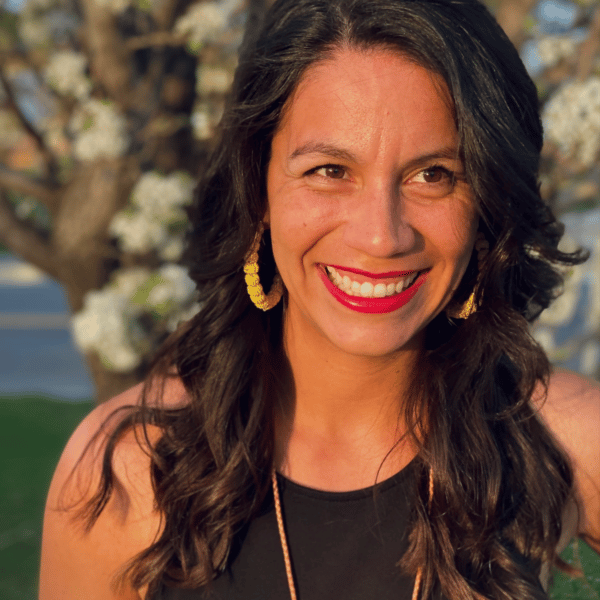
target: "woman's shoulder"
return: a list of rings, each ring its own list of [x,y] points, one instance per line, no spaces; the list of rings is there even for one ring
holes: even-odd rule
[[[600,553],[600,382],[573,372],[561,369],[555,369],[550,379],[546,398],[540,393],[534,401],[544,422],[559,444],[569,457],[574,471],[576,499],[579,513],[577,533]]]
[[[147,437],[139,428],[126,430],[116,443],[112,462],[114,481],[112,494],[94,525],[87,531],[82,510],[93,497],[100,484],[104,452],[113,432],[126,413],[140,404],[144,384],[138,385],[95,408],[81,423],[70,438],[57,465],[49,490],[44,517],[40,582],[40,600],[65,600],[79,597],[91,600],[139,600],[140,594],[132,589],[114,587],[115,578],[123,567],[137,554],[151,545],[160,531],[161,518],[155,507],[150,471],[150,456],[148,444],[154,443],[161,435],[157,427],[147,427]],[[160,389],[162,407],[173,407],[185,403],[185,391],[179,379],[169,378]],[[153,388],[147,396],[152,405]]]

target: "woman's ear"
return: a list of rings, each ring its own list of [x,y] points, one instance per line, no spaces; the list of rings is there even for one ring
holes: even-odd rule
[[[262,219],[262,221],[265,227],[265,229],[268,229],[270,225],[270,214],[269,207],[267,204],[267,207]]]

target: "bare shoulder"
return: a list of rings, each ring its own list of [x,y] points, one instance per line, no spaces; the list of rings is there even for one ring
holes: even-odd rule
[[[577,533],[600,553],[600,383],[590,378],[566,370],[556,369],[551,376],[547,397],[544,401],[541,395],[533,401],[539,408],[542,419],[570,458],[574,471],[576,496],[579,512]]]
[[[146,439],[138,431],[129,429],[119,439],[113,455],[114,491],[96,523],[88,532],[80,513],[83,506],[93,497],[100,481],[103,454],[109,437],[129,409],[141,401],[142,383],[95,408],[83,421],[68,442],[58,464],[49,490],[44,517],[40,582],[40,600],[71,600],[76,597],[91,600],[138,600],[144,595],[128,587],[115,588],[116,577],[127,563],[140,552],[150,546],[160,531],[161,521],[160,515],[155,509],[150,473],[150,461]],[[185,391],[179,380],[173,379],[164,384],[163,405],[172,406],[185,402]],[[157,428],[148,428],[150,444],[158,439],[160,432]]]

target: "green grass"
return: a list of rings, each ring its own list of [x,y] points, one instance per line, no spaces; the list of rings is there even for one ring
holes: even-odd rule
[[[0,399],[0,438],[3,450],[0,457],[0,599],[5,600],[34,600],[37,596],[37,579],[43,506],[52,472],[67,439],[78,423],[92,407],[91,402],[73,403],[25,396],[16,398]],[[579,558],[586,575],[586,580],[572,579],[561,574],[556,576],[551,596],[554,600],[600,600],[600,558],[580,541],[578,545]],[[574,548],[570,547],[562,556],[567,560],[575,563],[573,556]]]
[[[562,558],[573,564],[582,568],[585,574],[585,579],[569,577],[561,573],[556,574],[551,591],[551,598],[558,600],[564,600],[568,599],[579,600],[600,600],[600,557],[582,541],[577,541],[569,546],[562,554]]]
[[[45,497],[52,473],[67,439],[78,423],[92,408],[92,402],[74,403],[30,397],[0,399],[0,438],[3,449],[0,458],[0,595],[3,600],[34,600],[37,596],[37,584],[42,518]]]

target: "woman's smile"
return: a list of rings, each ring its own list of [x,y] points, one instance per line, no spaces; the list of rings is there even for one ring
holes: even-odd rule
[[[369,51],[341,50],[307,70],[289,101],[279,128],[274,137],[267,178],[268,208],[265,219],[270,228],[275,260],[289,296],[285,324],[295,332],[314,333],[345,353],[381,356],[396,352],[418,338],[421,331],[449,302],[463,275],[472,253],[477,224],[476,212],[458,149],[458,137],[447,92],[439,78],[403,57],[382,49]]]
[[[326,266],[324,270],[319,271],[326,287],[333,297],[344,306],[361,313],[378,314],[390,313],[400,308],[413,298],[419,288],[426,281],[427,271],[415,271],[401,277],[389,278],[377,278],[373,281],[362,279],[358,276],[345,274],[343,269],[338,270],[330,266]]]
[[[380,274],[372,274],[357,270],[329,265],[325,265],[324,268],[330,281],[339,289],[352,296],[357,296],[365,298],[382,298],[388,296],[394,296],[405,290],[413,284],[419,274],[419,271],[405,272],[394,274],[390,273]]]

